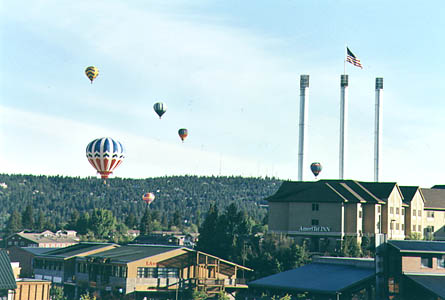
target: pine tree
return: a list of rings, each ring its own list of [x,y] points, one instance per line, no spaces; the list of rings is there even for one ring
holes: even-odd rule
[[[45,217],[43,211],[40,210],[39,213],[37,221],[35,225],[35,227],[38,231],[42,232],[41,231],[45,230],[45,226],[46,222]]]
[[[23,229],[22,223],[21,216],[17,210],[14,210],[9,219],[6,227],[6,231],[7,235],[13,234],[19,232]]]
[[[130,213],[127,217],[125,221],[126,226],[131,229],[134,229],[136,227],[137,223],[137,221],[135,215],[132,213]]]
[[[152,224],[152,220],[150,210],[147,208],[142,218],[141,219],[139,226],[140,231],[140,235],[148,235],[153,231]]]
[[[31,205],[28,205],[25,210],[22,214],[22,224],[25,229],[29,229],[31,230],[35,228],[34,215],[33,209]]]

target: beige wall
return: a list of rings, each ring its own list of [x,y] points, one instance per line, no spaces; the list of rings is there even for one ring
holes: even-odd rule
[[[424,209],[424,202],[419,191],[417,191],[410,203],[410,207],[406,208],[405,218],[406,224],[406,228],[405,233],[407,236],[412,233],[420,233],[423,239],[424,221],[425,214]],[[420,212],[420,217],[419,215]]]
[[[430,226],[434,226],[434,239],[437,240],[445,240],[445,211],[439,210],[424,210],[423,214],[424,234],[426,229]],[[433,213],[434,213],[434,217],[428,217],[428,212]]]
[[[345,234],[348,235],[359,235],[361,231],[362,233],[363,231],[363,207],[361,203],[346,203],[345,206]]]
[[[15,296],[13,300],[49,300],[49,293],[51,282],[47,281],[27,282],[17,281],[17,287]]]
[[[402,214],[402,210],[403,206],[401,195],[397,187],[395,187],[387,200],[386,205],[384,205],[383,225],[384,225],[383,233],[387,233],[390,240],[391,239],[405,239],[405,232],[404,228],[405,224],[405,218]],[[391,230],[391,222],[393,227]]]

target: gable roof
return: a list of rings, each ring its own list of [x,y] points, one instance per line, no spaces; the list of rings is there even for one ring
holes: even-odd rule
[[[321,180],[313,182],[293,181],[285,181],[274,195],[265,199],[270,202],[337,202],[366,203],[378,203],[382,204],[391,194],[395,187],[399,188],[396,183],[377,183],[361,182],[353,180]],[[403,198],[402,194],[399,195]]]
[[[417,186],[400,186],[400,189],[403,195],[403,201],[408,204],[411,202],[417,192],[418,191],[419,191],[421,195],[423,200],[424,200],[421,192],[419,187]]]
[[[57,235],[48,230],[45,231],[40,233],[32,232],[25,232],[23,231],[12,235],[8,237],[8,239],[13,236],[16,235],[22,237],[22,238],[38,244],[43,243],[61,244],[72,243],[78,243],[79,239],[76,237],[65,235]]]
[[[303,291],[328,294],[334,294],[369,279],[373,279],[376,271],[372,268],[363,268],[350,265],[323,263],[310,263],[299,268],[283,272],[259,279],[248,283],[248,287],[256,287],[283,290]]]
[[[404,275],[409,278],[421,286],[438,296],[438,297],[445,298],[445,276],[423,275]]]
[[[445,242],[435,241],[428,241],[406,240],[391,240],[387,243],[392,246],[401,252],[410,253],[410,252],[423,253],[441,253],[445,254]]]
[[[445,189],[430,189],[422,188],[421,191],[424,197],[425,201],[424,208],[426,209],[430,208],[431,209],[441,209],[439,210],[445,209]]]
[[[13,290],[17,288],[16,281],[14,275],[9,257],[6,251],[4,250],[0,250],[0,290]]]

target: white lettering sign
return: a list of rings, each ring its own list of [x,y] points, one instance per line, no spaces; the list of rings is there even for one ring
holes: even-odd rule
[[[306,232],[329,232],[331,231],[330,227],[324,226],[312,226],[308,227],[300,226],[299,230],[297,231]]]

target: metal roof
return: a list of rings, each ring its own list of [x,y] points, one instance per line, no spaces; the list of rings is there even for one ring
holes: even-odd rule
[[[35,255],[39,255],[61,248],[52,248],[34,247],[17,247],[17,249],[20,249],[26,252],[28,252]],[[14,249],[16,249],[15,247]]]
[[[374,278],[376,271],[372,268],[361,268],[348,265],[320,263],[312,263],[302,267],[262,278],[248,283],[248,287],[257,287],[284,290],[304,291],[311,292],[329,294],[334,294],[369,279]]]
[[[74,245],[62,248],[57,248],[54,250],[41,254],[40,256],[66,259],[82,254],[86,252],[92,251],[106,247],[108,247],[117,244],[107,243],[92,243],[84,242],[86,243],[81,243]]]
[[[155,245],[129,245],[125,246],[121,246],[113,249],[108,250],[98,253],[86,256],[86,258],[98,258],[111,259],[111,262],[121,262],[125,263],[134,261],[142,259],[175,250],[183,248],[179,246]]]
[[[0,290],[13,290],[17,288],[17,287],[10,260],[8,255],[6,251],[4,250],[0,250]]]
[[[389,240],[388,244],[393,246],[401,252],[405,252],[426,253],[445,253],[445,242],[435,241],[427,241],[407,240]]]
[[[436,295],[442,298],[445,298],[445,276],[423,275],[404,275],[406,276],[415,282]]]

